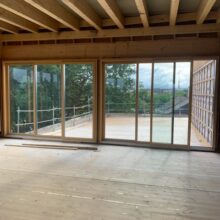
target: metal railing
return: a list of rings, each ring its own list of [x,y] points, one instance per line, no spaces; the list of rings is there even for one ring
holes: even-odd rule
[[[86,104],[88,105],[79,106],[67,107],[65,108],[65,112],[71,110],[72,114],[65,114],[65,118],[64,116],[65,121],[75,119],[83,116],[90,115],[92,112],[92,105],[90,104]],[[61,108],[55,107],[54,107],[50,109],[47,109],[37,110],[37,116],[39,112],[51,112],[52,114],[52,118],[50,119],[38,121],[36,122],[37,126],[40,124],[51,122],[50,126],[51,125],[55,125],[57,122],[57,120],[59,124],[61,120],[61,117],[56,117],[56,111],[60,111],[61,113]],[[18,105],[17,112],[17,121],[16,125],[17,129],[17,133],[20,133],[20,128],[21,126],[34,125],[34,122],[26,122],[26,120],[23,120],[22,124],[21,121],[21,116],[20,118],[21,113],[32,113],[35,111],[33,110],[21,110],[19,106]],[[81,109],[86,109],[86,111],[80,111],[80,113],[77,113],[77,110],[83,110]],[[90,121],[90,116],[89,119]]]
[[[75,119],[78,118],[86,116],[90,116],[92,112],[92,105],[90,104],[89,104],[81,106],[65,107],[65,115],[64,119],[65,121],[74,120],[73,122],[75,125]],[[136,103],[111,103],[109,102],[105,104],[105,113],[108,114],[134,114],[136,111]],[[62,111],[62,109],[57,107],[54,107],[50,109],[46,109],[38,110],[36,111],[37,115],[41,112],[41,113],[45,113],[46,112],[50,113],[51,118],[49,119],[39,121],[38,119],[36,123],[38,128],[40,128],[57,124],[57,123],[61,123],[61,116],[57,117],[57,111]],[[20,133],[20,128],[23,126],[33,126],[35,122],[26,122],[26,120],[21,121],[21,114],[24,113],[32,113],[35,111],[33,110],[21,110],[19,106],[17,109],[17,120],[16,127],[17,133]],[[165,112],[164,106],[166,105],[159,103],[154,103],[153,115],[154,113],[158,116],[164,116],[172,114],[172,113]],[[138,114],[145,115],[150,115],[150,104],[144,104],[139,106],[138,110]],[[188,108],[177,108],[179,109],[175,109],[175,116],[178,115],[180,116],[188,114]],[[89,120],[92,118],[90,117],[87,119]],[[42,127],[38,125],[41,125],[44,124]],[[46,126],[44,125],[48,123]]]

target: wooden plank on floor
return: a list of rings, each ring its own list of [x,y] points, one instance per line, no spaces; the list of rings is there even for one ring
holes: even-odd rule
[[[75,147],[68,145],[55,145],[39,144],[24,144],[20,145],[12,144],[5,144],[5,146],[20,147],[24,147],[41,148],[58,149],[75,150],[98,150],[98,148],[96,147],[78,146],[76,147],[74,146]]]

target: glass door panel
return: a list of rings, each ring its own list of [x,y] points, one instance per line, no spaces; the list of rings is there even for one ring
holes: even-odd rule
[[[150,127],[151,107],[151,87],[152,67],[152,63],[140,63],[138,68],[139,72],[138,79],[138,113],[138,141],[150,142]]]
[[[65,64],[65,113],[65,137],[80,138],[86,138],[93,139],[93,122],[94,112],[93,108],[94,100],[94,79],[93,75],[94,71],[93,68],[93,64]]]
[[[154,65],[153,94],[153,107],[152,130],[152,142],[164,143],[171,144],[172,132],[172,123],[173,101],[173,72],[174,64],[172,63],[155,63]]]
[[[189,114],[189,99],[190,89],[189,91],[190,85],[190,78],[191,66],[191,62],[176,62],[175,75],[175,88],[174,109],[174,130],[173,143],[176,144],[187,145],[188,143],[188,134]]]
[[[37,110],[36,108],[37,116],[37,134],[43,135],[54,136],[61,136],[61,127],[62,129],[61,120],[61,65],[57,64],[44,64],[42,65],[37,65],[37,98],[36,96],[37,104]]]
[[[114,139],[135,140],[135,126],[136,104],[136,72],[137,64],[127,64],[105,64],[105,116],[105,138]]]
[[[33,68],[31,65],[27,65],[23,64],[24,65],[13,65],[9,66],[9,71],[10,93],[10,133],[25,134],[33,134],[34,130],[34,121],[33,112],[34,114],[33,105]]]

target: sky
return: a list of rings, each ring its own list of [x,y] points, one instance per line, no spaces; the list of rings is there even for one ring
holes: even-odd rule
[[[172,63],[154,63],[154,88],[160,89],[171,89],[173,85],[173,74],[174,64]],[[186,89],[189,87],[190,73],[190,62],[177,62],[176,65],[176,80],[175,87],[177,88]],[[150,63],[141,63],[139,66],[139,83],[142,82],[144,86],[144,87],[149,89],[151,86],[151,78],[152,64]]]

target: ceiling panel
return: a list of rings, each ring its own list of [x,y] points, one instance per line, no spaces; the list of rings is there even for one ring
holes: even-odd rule
[[[87,0],[87,1],[89,4],[96,12],[102,19],[109,18],[109,17],[102,7],[100,5],[97,0]]]
[[[169,14],[170,6],[170,0],[147,0],[147,4],[149,13],[149,15],[154,15],[165,14]]]

